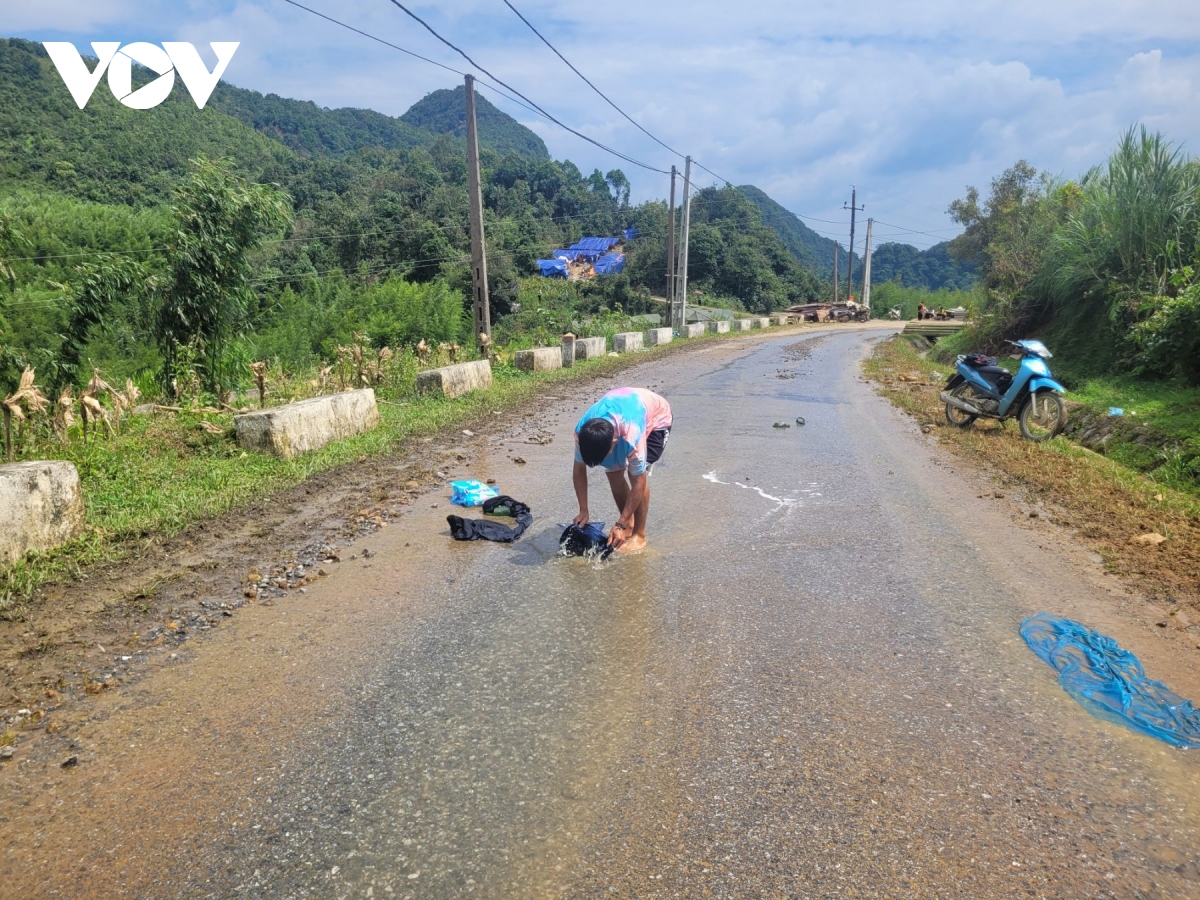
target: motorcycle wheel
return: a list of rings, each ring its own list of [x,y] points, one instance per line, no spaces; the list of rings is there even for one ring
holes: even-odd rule
[[[1025,439],[1035,442],[1042,442],[1053,438],[1062,431],[1066,423],[1066,408],[1060,396],[1051,390],[1030,396],[1019,411],[1018,422],[1021,434]]]
[[[953,426],[961,428],[969,427],[977,418],[977,416],[967,413],[947,403],[945,407],[945,416],[948,423]],[[953,389],[950,394],[956,398],[969,401],[975,394],[973,387],[969,383],[964,382]]]

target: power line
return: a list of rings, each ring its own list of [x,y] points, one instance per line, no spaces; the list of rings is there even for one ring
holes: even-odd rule
[[[502,80],[474,60],[464,51],[442,36],[425,21],[396,0],[388,0],[394,5],[422,26],[441,42],[458,53],[473,66],[484,73],[490,78],[533,106],[544,116],[555,124],[586,141],[630,163],[654,172],[669,175],[669,171],[644,163],[614,149],[566,125],[546,111],[530,98]]]
[[[913,234],[921,234],[933,238],[937,241],[947,240],[945,238],[933,233],[924,231],[905,229],[901,226],[896,225],[876,219],[876,222],[887,227],[897,229],[902,232]]]
[[[667,145],[648,131],[620,108],[585,76],[545,37],[538,30],[528,19],[517,10],[509,0],[502,0],[505,4],[529,29],[577,75],[616,111],[647,136],[670,152],[681,158],[685,158],[683,154]]]
[[[293,0],[283,0],[291,5],[353,32],[403,53],[441,68],[460,76],[468,74],[428,58],[324,14]],[[498,88],[481,81],[480,86],[491,90],[536,115],[538,111],[504,92]]]

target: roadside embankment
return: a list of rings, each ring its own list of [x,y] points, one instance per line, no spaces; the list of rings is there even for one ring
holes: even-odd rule
[[[1108,571],[1123,578],[1153,598],[1169,605],[1173,612],[1163,626],[1190,628],[1200,621],[1200,498],[1151,479],[1064,436],[1040,445],[1023,440],[1015,427],[982,420],[963,430],[948,424],[938,395],[951,369],[947,365],[931,362],[910,338],[896,337],[879,343],[863,370],[885,396],[912,416],[946,448],[983,464],[1001,481],[1019,487],[1031,505],[1030,515],[1044,516],[1067,528],[1102,558]],[[1090,416],[1076,433],[1089,440],[1101,439],[1103,430]]]

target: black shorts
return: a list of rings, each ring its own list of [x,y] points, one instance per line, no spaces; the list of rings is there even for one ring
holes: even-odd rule
[[[647,437],[647,465],[652,465],[660,459],[665,449],[666,444],[670,431],[670,427],[653,430]]]

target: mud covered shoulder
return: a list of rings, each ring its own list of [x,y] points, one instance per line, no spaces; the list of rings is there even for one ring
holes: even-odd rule
[[[950,368],[932,362],[906,338],[899,336],[879,343],[863,368],[879,392],[918,421],[941,445],[986,467],[996,478],[1018,490],[1030,516],[1043,517],[1061,527],[1100,556],[1107,571],[1125,581],[1166,610],[1158,625],[1181,632],[1195,649],[1200,649],[1200,502],[1194,496],[1165,487],[1063,436],[1041,445],[1022,440],[1015,426],[981,420],[966,429],[948,425],[939,395]]]

